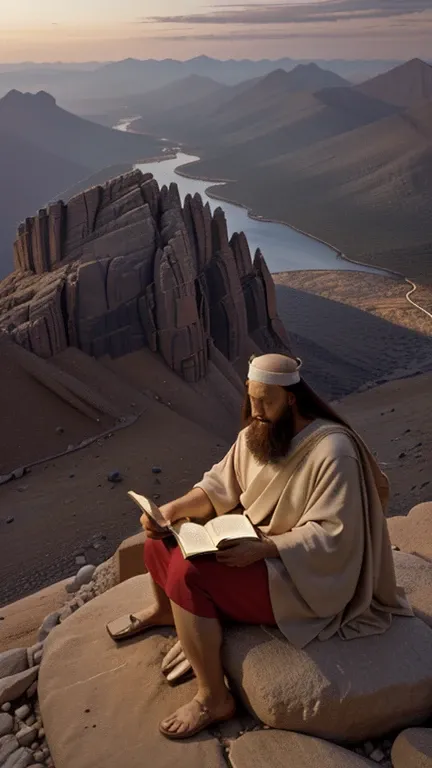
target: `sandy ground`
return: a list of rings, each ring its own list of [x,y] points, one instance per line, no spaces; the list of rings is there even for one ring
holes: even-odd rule
[[[229,438],[221,428],[224,421],[235,431],[236,422],[229,388],[225,391],[216,375],[203,389],[185,392],[183,382],[176,383],[167,369],[145,355],[106,367],[99,363],[85,364],[77,358],[63,360],[62,368],[86,381],[86,386],[123,409],[140,410],[145,400],[142,416],[131,426],[117,431],[81,450],[41,464],[21,478],[0,487],[0,606],[73,574],[77,570],[76,557],[82,554],[95,565],[109,557],[123,539],[139,529],[139,512],[125,494],[130,488],[155,497],[159,504],[187,491],[228,448]],[[430,406],[432,387],[432,338],[424,316],[403,300],[405,285],[360,273],[302,273],[276,276],[280,312],[292,337],[295,351],[304,355],[307,378],[329,399],[344,400],[341,407],[378,456],[391,479],[393,491],[390,514],[406,514],[414,504],[431,499],[432,413]],[[51,401],[37,388],[36,407],[42,409],[31,453],[41,453],[45,448],[67,440],[70,428],[76,441],[89,425],[78,421],[71,410],[51,413]],[[32,430],[26,434],[19,418],[28,411],[10,402],[2,420],[12,430],[15,423],[27,449],[33,438]],[[113,469],[121,472],[124,481],[114,485],[106,478]],[[20,390],[32,402],[34,393],[27,380]],[[61,423],[68,429],[59,437],[54,425]],[[15,461],[19,460],[19,441],[14,441]],[[152,473],[152,467],[161,467],[161,474]],[[13,376],[8,377],[8,387],[13,389]],[[366,390],[374,382],[381,386]],[[412,376],[401,381],[388,379]]]

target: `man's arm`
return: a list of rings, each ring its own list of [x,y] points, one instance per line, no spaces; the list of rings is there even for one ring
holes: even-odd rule
[[[164,505],[160,509],[163,516],[168,522],[172,523],[183,518],[188,517],[192,519],[202,520],[214,516],[215,512],[212,504],[206,493],[200,488],[195,488],[183,496]]]

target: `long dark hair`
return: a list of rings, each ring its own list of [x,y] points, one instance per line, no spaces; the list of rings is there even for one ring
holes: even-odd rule
[[[349,424],[328,404],[316,394],[312,388],[301,378],[300,383],[287,387],[282,388],[287,392],[291,392],[296,397],[296,405],[301,417],[308,420],[323,419],[331,421],[349,428]],[[251,405],[248,391],[246,386],[242,412],[242,426],[243,428],[249,425],[251,421]]]

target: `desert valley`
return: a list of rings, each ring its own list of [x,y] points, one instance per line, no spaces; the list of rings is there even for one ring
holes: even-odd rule
[[[0,768],[114,768],[121,760],[126,768],[147,764],[245,768],[250,766],[423,768],[432,764],[432,117],[432,65],[424,59],[220,59],[202,56],[186,60],[128,59],[103,63],[0,65]],[[414,608],[413,631],[398,617],[382,646],[378,636],[347,642],[331,638],[334,670],[314,641],[301,652],[261,626],[228,629],[223,648],[224,669],[240,704],[236,718],[183,743],[165,742],[156,729],[170,698],[179,706],[194,682],[168,689],[159,664],[175,642],[168,629],[116,648],[105,631],[105,622],[149,600],[139,513],[126,492],[132,488],[161,505],[186,493],[227,452],[237,436],[250,356],[279,353],[302,358],[305,380],[346,418],[367,444],[392,486],[387,512],[396,576]]]

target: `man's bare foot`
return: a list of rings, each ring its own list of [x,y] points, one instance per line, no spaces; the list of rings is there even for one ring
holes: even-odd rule
[[[160,729],[163,734],[169,738],[177,739],[186,738],[194,735],[214,723],[221,722],[230,719],[234,716],[236,707],[232,696],[227,689],[224,698],[216,700],[209,697],[202,696],[198,693],[193,699],[170,716],[161,722]]]

